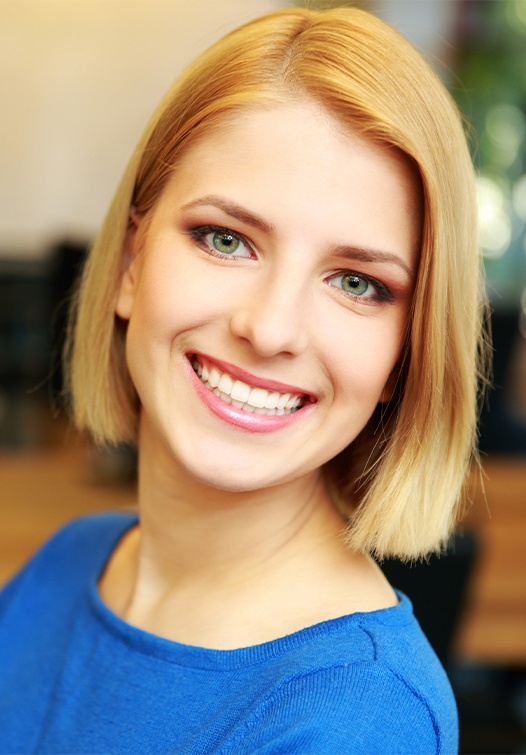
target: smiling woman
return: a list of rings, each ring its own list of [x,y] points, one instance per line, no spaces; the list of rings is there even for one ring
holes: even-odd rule
[[[116,304],[117,315],[127,321],[127,364],[148,423],[142,429],[141,442],[151,430],[163,443],[148,442],[154,458],[141,457],[150,470],[168,452],[171,463],[183,463],[193,476],[223,489],[252,491],[281,483],[317,478],[321,467],[356,439],[379,403],[389,401],[406,331],[420,232],[420,219],[414,211],[419,189],[401,156],[344,131],[311,101],[300,99],[292,105],[250,109],[200,139],[181,158],[153,208],[145,214],[136,210],[126,238],[126,266]],[[219,383],[206,392],[187,366],[193,362],[216,369]],[[245,407],[235,407],[228,389],[235,378],[251,388]],[[284,411],[291,396],[301,402],[294,413]],[[268,438],[246,436],[239,428],[254,433],[273,433]],[[233,468],[223,460],[236,458]]]
[[[482,315],[473,174],[459,117],[439,81],[413,49],[384,23],[356,9],[322,11],[292,10],[266,16],[236,30],[202,55],[166,96],[134,154],[88,262],[74,310],[68,355],[74,419],[100,443],[135,442],[139,453],[138,516],[115,514],[77,521],[59,533],[0,595],[0,750],[9,752],[354,753],[456,752],[456,707],[445,674],[422,634],[407,598],[390,586],[370,555],[416,557],[442,547],[451,532],[473,448]]]

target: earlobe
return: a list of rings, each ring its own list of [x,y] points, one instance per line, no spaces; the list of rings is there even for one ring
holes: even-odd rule
[[[134,301],[137,280],[136,279],[137,268],[136,241],[136,237],[139,224],[138,218],[133,206],[131,209],[122,252],[120,278],[115,307],[115,311],[118,316],[126,320],[130,319]]]

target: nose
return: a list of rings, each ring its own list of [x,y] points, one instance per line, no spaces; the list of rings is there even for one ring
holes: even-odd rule
[[[303,352],[308,344],[308,325],[306,317],[307,303],[306,299],[307,295],[306,287],[300,284],[297,274],[288,275],[276,272],[260,277],[252,282],[241,295],[232,315],[230,325],[231,331],[235,337],[247,342],[258,355],[267,358],[278,355],[296,356]]]

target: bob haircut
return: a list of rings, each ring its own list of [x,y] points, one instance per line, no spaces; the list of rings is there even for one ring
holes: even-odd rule
[[[385,23],[359,9],[342,8],[323,11],[293,9],[272,13],[241,26],[205,51],[173,85],[151,120],[129,164],[87,262],[73,307],[66,358],[73,417],[79,429],[88,429],[98,443],[136,442],[140,404],[125,363],[126,324],[114,312],[122,265],[122,252],[132,206],[147,217],[182,154],[216,126],[247,108],[275,107],[305,96],[322,106],[345,129],[405,155],[420,183],[422,235],[419,268],[396,389],[390,402],[380,406],[357,439],[323,468],[335,501],[350,521],[346,537],[351,547],[382,557],[393,555],[409,560],[443,548],[458,515],[470,463],[475,453],[478,387],[484,365],[483,323],[485,307],[477,238],[477,216],[474,175],[460,115],[440,80],[410,44]]]

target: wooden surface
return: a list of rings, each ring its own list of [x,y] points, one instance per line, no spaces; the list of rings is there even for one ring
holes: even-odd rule
[[[477,532],[480,550],[468,591],[468,600],[457,638],[456,651],[463,658],[485,662],[526,666],[526,458],[493,457],[485,460],[483,480],[474,486],[474,501],[465,522]]]
[[[0,450],[0,584],[4,581],[26,561],[36,548],[65,522],[85,513],[126,508],[134,505],[135,495],[132,485],[120,485],[111,480],[112,458],[105,459],[95,455],[91,447],[62,423],[57,423],[48,434],[45,445],[14,451]]]
[[[480,550],[469,587],[467,601],[456,643],[456,655],[469,660],[503,664],[526,665],[526,458],[522,460],[492,458],[485,461],[485,500],[480,484],[474,488],[474,501],[466,521],[477,532]],[[0,583],[16,571],[39,545],[63,523],[86,512],[134,506],[135,496],[133,485],[111,483],[113,459],[96,456],[87,444],[61,422],[54,423],[45,443],[23,451],[0,451]]]

